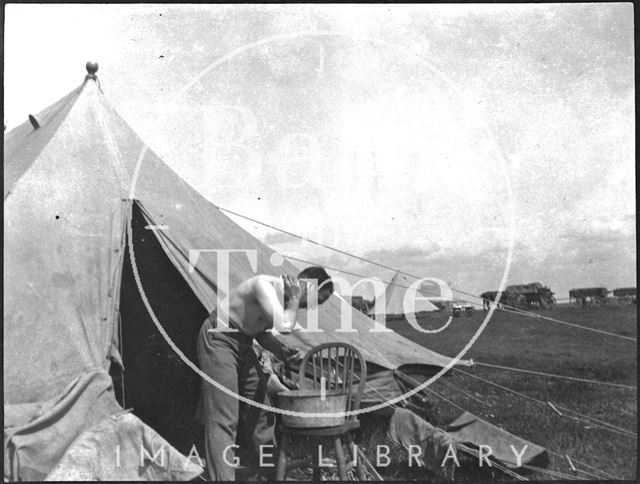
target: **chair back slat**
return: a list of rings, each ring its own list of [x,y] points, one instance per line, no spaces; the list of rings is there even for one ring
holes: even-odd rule
[[[299,368],[299,380],[300,388],[320,389],[324,378],[325,390],[335,390],[345,392],[347,396],[347,404],[346,411],[353,411],[359,409],[367,374],[366,362],[359,350],[348,343],[335,342],[337,343],[325,343],[312,348],[304,357]],[[356,416],[351,416],[348,420],[353,420]],[[310,382],[308,376],[313,375]]]
[[[366,368],[365,370],[364,377],[365,378],[363,381],[362,377],[358,382],[358,388],[360,393],[359,394],[357,398],[358,402],[358,406],[359,405],[362,392],[364,388],[364,385],[366,381]],[[355,375],[354,370],[354,365],[355,359],[352,354],[352,356],[349,362],[349,374],[350,376],[352,382],[353,380],[353,376]],[[366,366],[366,361],[365,364]]]
[[[350,352],[348,352],[345,348],[345,358],[342,369],[342,380],[346,382],[350,376],[348,372],[349,364],[349,360],[351,360],[352,356]]]
[[[332,368],[333,364],[332,357],[332,349],[330,346],[327,350],[326,360],[328,368],[327,370],[326,381],[326,388],[329,389],[334,389],[332,379]]]
[[[317,381],[318,377],[317,372],[317,355],[313,354],[313,381]],[[306,377],[300,379],[300,386],[303,387],[306,380]]]

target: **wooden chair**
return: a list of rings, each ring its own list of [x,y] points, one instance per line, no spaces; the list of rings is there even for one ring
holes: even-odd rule
[[[301,361],[299,372],[299,389],[312,389],[321,390],[323,384],[326,391],[341,391],[347,394],[345,411],[357,411],[359,407],[367,375],[366,362],[359,350],[349,344],[337,342],[322,344],[311,349]],[[322,437],[333,437],[339,476],[341,480],[346,480],[348,471],[352,468],[355,460],[359,480],[366,480],[365,468],[361,458],[357,457],[357,448],[349,432],[359,428],[360,423],[356,415],[346,416],[343,424],[331,427],[294,428],[279,424],[278,429],[281,436],[276,471],[276,480],[285,480],[287,470],[298,467],[304,464],[313,463],[313,481],[320,481],[320,471],[317,448],[312,452],[312,456],[298,461],[289,462],[287,456],[290,440],[297,437],[310,437],[316,444]],[[344,436],[353,459],[347,464],[341,440]]]

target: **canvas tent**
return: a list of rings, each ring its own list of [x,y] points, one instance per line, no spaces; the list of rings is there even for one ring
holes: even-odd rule
[[[428,295],[421,293],[420,286],[416,287],[415,292],[408,288],[417,280],[408,276],[398,271],[394,276],[388,285],[385,291],[384,298],[379,298],[369,312],[370,315],[376,317],[401,318],[410,313],[415,314],[422,312],[427,312],[438,311],[439,309],[435,304],[430,301]],[[405,298],[410,292],[414,302],[412,307],[405,303]]]
[[[200,379],[175,353],[148,314],[130,261],[133,253],[144,294],[167,334],[188,359],[196,363],[195,342],[202,321],[214,307],[219,286],[217,257],[205,252],[190,267],[190,255],[195,250],[250,250],[257,254],[254,268],[245,253],[232,253],[229,258],[230,288],[256,273],[296,275],[297,271],[290,263],[274,268],[269,258],[274,252],[227,217],[192,188],[150,150],[145,151],[132,197],[129,190],[144,144],[109,104],[91,73],[80,87],[4,136],[4,399],[5,421],[4,446],[6,480],[44,479],[62,461],[73,461],[67,450],[92,443],[94,478],[131,478],[123,469],[115,470],[98,443],[119,441],[123,452],[135,453],[138,440],[150,454],[166,439],[173,445],[170,456],[175,462],[198,439],[199,427],[194,418]],[[396,376],[396,369],[423,379],[451,361],[392,332],[371,332],[375,322],[334,296],[319,309],[320,332],[283,336],[286,343],[305,349],[326,341],[348,341],[361,349],[371,370],[366,393],[369,403],[399,395],[404,385]],[[153,461],[136,478],[190,479],[201,470],[193,464],[159,470]],[[341,311],[351,311],[353,330],[339,333]],[[138,460],[140,456],[119,455],[121,460]],[[133,408],[133,414],[123,414],[123,408]]]
[[[435,305],[440,309],[444,309],[449,310],[454,302],[453,290],[443,280],[432,278],[429,282],[425,282],[421,287],[421,291],[427,298],[427,300]]]

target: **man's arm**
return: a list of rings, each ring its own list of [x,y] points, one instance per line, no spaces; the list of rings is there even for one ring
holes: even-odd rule
[[[255,336],[256,341],[265,349],[273,353],[276,357],[285,362],[289,360],[295,359],[297,353],[299,356],[299,350],[291,348],[277,340],[271,332],[263,332]]]
[[[296,322],[299,308],[299,294],[293,294],[289,297],[285,308],[281,303],[274,287],[269,283],[259,278],[256,282],[255,293],[255,297],[263,312],[267,321],[272,321],[276,331],[284,333],[291,332]]]

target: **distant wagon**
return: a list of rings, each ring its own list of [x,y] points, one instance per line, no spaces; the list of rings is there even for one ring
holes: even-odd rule
[[[539,308],[544,309],[556,306],[556,300],[551,289],[537,282],[532,283],[508,286],[505,290],[506,305],[519,308]]]
[[[613,297],[620,303],[625,303],[629,304],[632,303],[637,304],[637,287],[628,287],[626,288],[618,288],[613,290]]]
[[[556,306],[556,300],[552,291],[547,287],[537,282],[527,284],[511,285],[504,289],[498,302],[498,307],[507,306],[517,308],[547,308]],[[483,309],[488,309],[491,303],[497,299],[497,291],[486,291],[480,295],[483,301]]]
[[[472,316],[473,312],[473,305],[466,303],[454,302],[452,305],[452,315],[455,317],[459,317],[463,315],[468,316]]]
[[[598,306],[606,304],[609,291],[603,287],[594,287],[590,288],[570,289],[569,294],[570,303],[572,303],[581,306]]]

